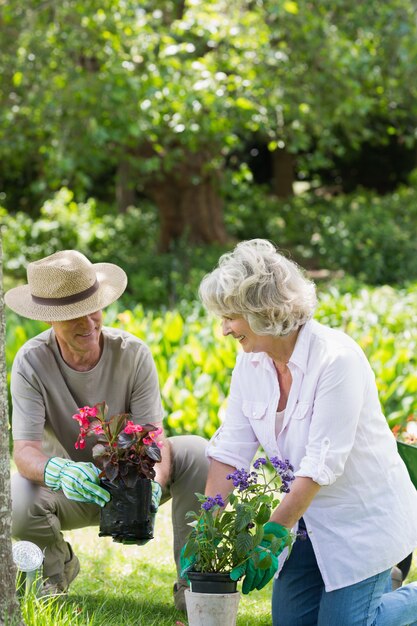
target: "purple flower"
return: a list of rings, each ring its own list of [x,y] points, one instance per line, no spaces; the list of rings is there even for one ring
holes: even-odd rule
[[[238,488],[240,493],[245,490],[250,486],[257,483],[257,473],[253,472],[249,473],[242,468],[241,470],[237,470],[231,474],[226,475],[226,480],[232,480],[234,487]]]
[[[221,494],[217,494],[214,498],[210,497],[207,497],[206,501],[202,504],[202,508],[207,511],[211,510],[214,506],[224,507],[226,505],[225,504],[222,498]]]
[[[253,464],[255,469],[259,469],[261,465],[266,465],[267,462],[265,458],[261,457],[262,458],[258,458]]]
[[[287,458],[284,462],[277,457],[271,457],[270,460],[271,463],[282,480],[282,484],[279,491],[287,493],[291,490],[290,489],[289,485],[295,478],[294,473],[294,468]]]

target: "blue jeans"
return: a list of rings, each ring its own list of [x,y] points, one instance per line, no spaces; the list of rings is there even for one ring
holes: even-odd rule
[[[273,626],[417,626],[417,583],[412,583],[396,590],[385,593],[391,586],[390,569],[360,582],[331,592],[326,592],[310,540],[310,538],[303,540],[297,539],[290,555],[273,587],[272,606]]]

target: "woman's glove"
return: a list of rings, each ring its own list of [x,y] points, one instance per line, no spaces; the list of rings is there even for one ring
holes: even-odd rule
[[[242,588],[242,593],[247,594],[256,589],[260,590],[272,579],[278,567],[278,557],[287,545],[289,545],[290,531],[280,524],[273,522],[267,522],[264,527],[264,538],[259,545],[255,549],[257,556],[256,565],[253,556],[242,565],[232,570],[230,576],[233,580],[237,580],[245,573]],[[265,537],[272,535],[282,541],[271,551],[271,543],[273,538],[270,540]]]
[[[46,485],[54,491],[62,490],[66,497],[71,500],[90,503],[95,503],[102,507],[109,501],[111,497],[108,491],[102,488],[99,483],[99,477],[100,471],[93,463],[87,462],[75,462],[71,460],[58,457],[52,457],[48,461],[45,467],[44,474],[44,481]]]
[[[186,549],[186,543],[181,550],[180,557],[180,578],[185,579],[188,583],[188,573],[193,567],[196,560],[196,555],[191,555],[185,558],[184,554]]]

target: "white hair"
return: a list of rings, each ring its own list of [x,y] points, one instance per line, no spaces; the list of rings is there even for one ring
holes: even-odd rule
[[[243,317],[256,334],[282,336],[288,334],[312,318],[317,302],[315,284],[305,277],[299,266],[282,255],[271,242],[260,238],[239,243],[232,252],[221,255],[217,268],[203,278],[199,290],[200,299],[207,310],[223,317],[236,316]]]

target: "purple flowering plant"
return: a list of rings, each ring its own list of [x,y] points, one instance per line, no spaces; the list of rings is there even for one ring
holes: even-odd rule
[[[201,504],[200,511],[186,513],[192,527],[184,548],[184,557],[194,559],[193,570],[203,572],[228,572],[242,565],[249,559],[253,559],[255,567],[268,568],[271,564],[271,556],[267,555],[260,560],[260,545],[264,537],[264,524],[269,521],[271,513],[279,503],[279,494],[289,492],[291,483],[294,479],[293,468],[288,460],[282,461],[277,456],[269,459],[259,458],[254,462],[252,470],[238,469],[226,477],[234,484],[231,493],[224,499],[219,493],[213,498],[196,493]],[[290,549],[296,536],[291,533],[288,539],[280,539],[272,535],[266,536],[271,541],[269,550],[274,554],[278,554],[281,550],[283,540]]]

